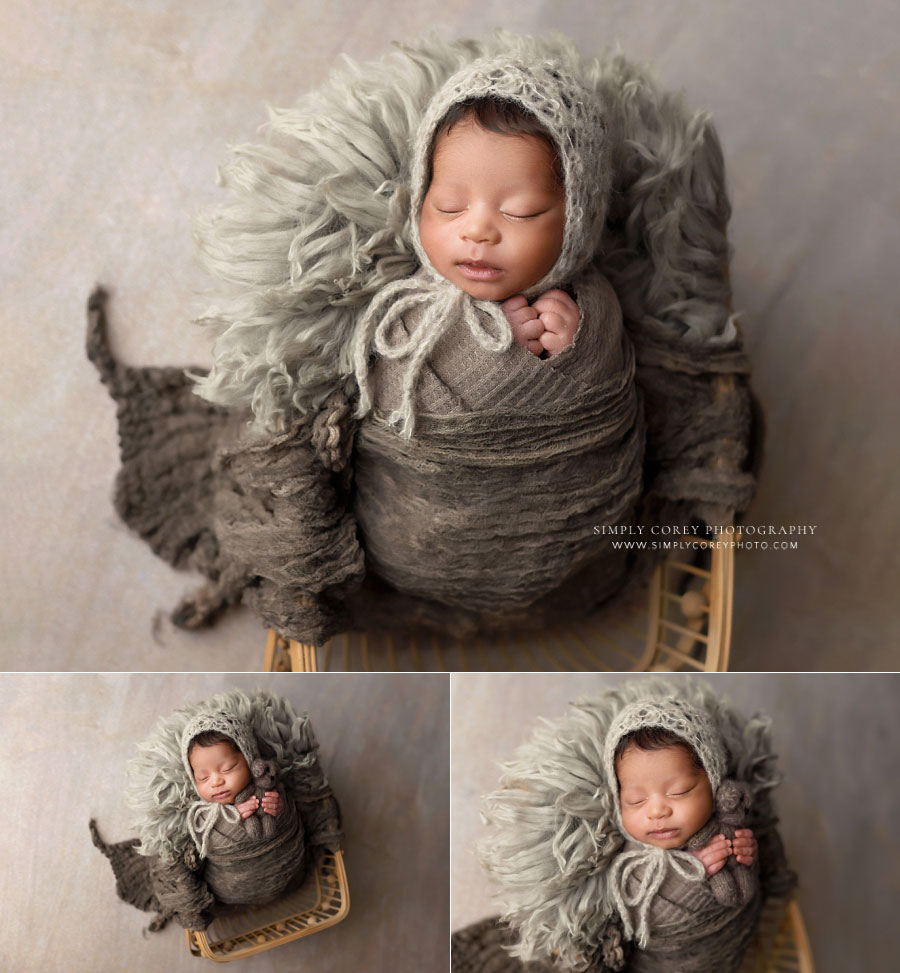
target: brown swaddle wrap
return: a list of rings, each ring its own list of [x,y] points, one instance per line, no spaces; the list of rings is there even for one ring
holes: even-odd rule
[[[715,896],[708,880],[703,875],[668,867],[660,885],[651,899],[646,917],[649,939],[643,947],[634,949],[627,967],[628,973],[664,973],[677,970],[681,973],[731,973],[738,969],[755,934],[762,901],[758,881],[752,898],[738,906],[723,905]],[[628,876],[623,884],[624,897],[641,901],[645,866],[638,865]],[[627,841],[619,855],[643,848],[638,842]]]
[[[277,789],[282,796],[282,809],[277,816],[265,815],[265,833],[260,819],[255,815],[235,821],[220,815],[207,836],[203,877],[209,890],[218,902],[228,905],[260,905],[274,899],[301,880],[306,870],[306,854],[303,826],[293,801],[286,798],[282,787]]]
[[[626,570],[625,558],[594,532],[594,525],[631,523],[642,488],[643,427],[633,379],[634,359],[630,343],[624,337],[618,303],[606,279],[594,272],[582,276],[575,289],[582,318],[574,344],[549,360],[541,360],[517,344],[499,352],[482,347],[462,320],[450,320],[417,378],[414,397],[415,433],[407,440],[386,418],[400,407],[407,360],[382,356],[375,360],[370,382],[375,415],[361,424],[356,443],[356,498],[354,511],[364,537],[368,566],[399,591],[481,613],[497,621],[529,606],[590,564],[598,602],[620,585]],[[412,312],[401,319],[405,337],[416,331],[416,316]]]

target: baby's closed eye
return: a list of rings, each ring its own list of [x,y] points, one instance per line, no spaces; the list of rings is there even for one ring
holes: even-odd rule
[[[506,211],[503,211],[503,215],[507,218],[512,220],[521,221],[532,220],[542,215],[547,210],[541,210],[541,211],[519,214]]]
[[[431,202],[433,207],[438,213],[445,215],[455,215],[463,212],[466,208],[466,204],[463,199],[449,197],[451,198],[439,199]]]

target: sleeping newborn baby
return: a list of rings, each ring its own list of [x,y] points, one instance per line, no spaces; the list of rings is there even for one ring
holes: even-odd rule
[[[275,762],[260,759],[255,738],[249,728],[224,713],[199,715],[186,727],[183,736],[186,770],[190,771],[199,800],[190,807],[187,818],[188,829],[197,843],[201,857],[206,857],[210,848],[226,846],[235,841],[244,842],[244,835],[251,839],[273,836],[276,832],[275,819],[285,808],[283,788],[275,786],[277,773]]]
[[[456,104],[440,122],[431,157],[432,174],[420,217],[420,237],[424,251],[437,272],[476,299],[499,301],[513,328],[514,340],[537,356],[554,354],[571,344],[580,319],[577,305],[565,291],[553,288],[531,302],[522,294],[549,273],[561,253],[565,223],[565,189],[558,153],[546,129],[532,115],[513,102],[484,98]]]
[[[225,734],[210,730],[196,735],[189,745],[188,756],[198,793],[203,800],[223,804],[233,804],[239,813],[241,820],[246,820],[262,809],[262,813],[277,817],[282,805],[282,797],[277,790],[264,790],[261,797],[255,793],[246,793],[252,790],[250,768],[245,757],[237,747],[232,739]],[[259,766],[257,778],[270,769]]]
[[[633,378],[634,361],[615,291],[593,263],[603,229],[611,172],[604,118],[597,98],[561,68],[547,63],[526,65],[503,57],[469,65],[449,80],[432,101],[417,134],[412,174],[412,240],[421,265],[416,275],[388,285],[373,300],[357,332],[356,369],[363,423],[357,441],[355,513],[362,529],[368,565],[399,590],[478,612],[481,622],[506,624],[521,609],[539,610],[536,603],[572,578],[565,597],[596,604],[615,590],[626,570],[621,552],[611,552],[593,529],[598,524],[631,522],[640,495],[643,430]]]
[[[785,897],[796,881],[785,860],[770,792],[779,779],[765,717],[744,717],[710,687],[695,680],[664,682],[642,678],[578,703],[558,722],[543,721],[504,769],[499,789],[485,799],[484,818],[491,830],[479,846],[481,860],[497,889],[504,917],[479,923],[455,934],[453,949],[461,971],[474,956],[503,958],[502,948],[539,968],[614,973],[735,973],[754,941],[764,900]]]
[[[420,153],[413,172],[413,240],[422,267],[416,276],[388,286],[368,310],[357,352],[370,351],[370,340],[378,354],[370,380],[365,359],[357,361],[365,411],[369,400],[411,435],[418,414],[452,414],[474,409],[527,407],[536,382],[548,406],[567,392],[556,370],[582,383],[597,384],[626,368],[621,310],[611,284],[590,266],[603,227],[610,168],[604,126],[595,98],[557,70],[543,72],[499,61],[471,65],[440,90],[423,122],[417,141]],[[582,101],[564,119],[580,129],[568,132],[553,113],[552,105],[561,97]],[[550,358],[574,346],[580,351],[544,365],[528,364],[518,345],[540,358]],[[535,83],[547,85],[546,104],[531,105],[526,95]],[[383,304],[398,294],[403,296],[382,316]]]
[[[301,885],[309,862],[325,849],[337,850],[341,840],[338,808],[315,757],[316,744],[306,716],[297,717],[286,701],[262,691],[251,698],[234,690],[162,720],[129,767],[129,798],[141,838],[107,845],[90,822],[94,842],[112,862],[119,897],[141,909],[158,913],[150,928],[162,928],[171,917],[187,928],[202,929],[227,908],[262,905]],[[262,751],[275,759],[262,759]]]
[[[725,777],[727,758],[722,737],[707,714],[680,697],[642,699],[623,708],[609,726],[604,749],[604,763],[611,791],[616,795],[618,823],[628,840],[610,865],[610,883],[626,936],[634,938],[636,946],[627,969],[636,973],[660,973],[676,969],[685,973],[725,973],[738,968],[754,933],[762,897],[756,865],[757,845],[752,830],[743,827],[723,832],[718,814],[743,784]],[[691,858],[698,859],[701,868],[692,868]]]

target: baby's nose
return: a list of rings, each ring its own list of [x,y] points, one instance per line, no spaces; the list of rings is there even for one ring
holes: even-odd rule
[[[648,807],[648,816],[655,819],[667,817],[671,812],[671,810],[666,802],[661,800],[653,800]]]
[[[462,237],[470,242],[479,243],[496,243],[499,239],[500,234],[495,222],[479,210],[470,210],[467,218],[462,227]]]

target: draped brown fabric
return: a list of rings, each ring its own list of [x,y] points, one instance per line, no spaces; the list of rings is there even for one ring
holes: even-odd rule
[[[283,434],[264,438],[246,431],[246,415],[232,416],[193,395],[191,381],[178,369],[129,368],[115,361],[108,346],[103,292],[98,290],[89,301],[88,353],[118,406],[122,464],[115,490],[119,515],[171,564],[204,572],[210,582],[183,600],[173,613],[175,623],[188,628],[211,623],[226,606],[242,600],[281,634],[316,644],[349,627],[432,627],[451,633],[546,624],[583,617],[634,577],[645,575],[649,554],[624,558],[591,530],[600,521],[684,524],[695,518],[729,517],[747,506],[755,488],[747,457],[751,420],[748,364],[740,344],[691,346],[647,325],[624,321],[623,369],[591,389],[569,381],[573,393],[565,402],[539,398],[532,414],[508,408],[419,417],[413,440],[404,440],[377,415],[359,425],[346,398],[337,391],[317,415],[304,417]],[[524,366],[565,384],[565,376],[525,357]],[[437,571],[432,554],[439,543],[456,569]],[[632,346],[638,397],[630,382]]]
[[[558,965],[548,961],[524,961],[509,954],[508,949],[515,941],[515,934],[495,916],[480,921],[453,933],[451,940],[451,973],[552,973],[561,969]],[[621,929],[611,921],[604,932],[599,955],[586,959],[582,973],[619,973],[624,970],[628,951],[621,937]]]

